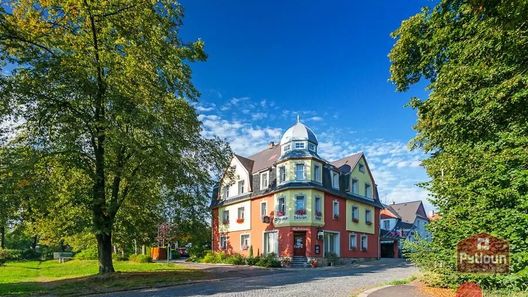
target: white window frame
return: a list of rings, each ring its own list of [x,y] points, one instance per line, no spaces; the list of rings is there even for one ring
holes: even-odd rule
[[[370,184],[369,183],[365,183],[365,197],[370,198],[372,197],[371,192],[372,192],[372,188]]]
[[[332,204],[332,214],[335,219],[336,215],[338,219],[340,214],[339,211],[339,201],[335,200],[334,200]]]
[[[351,212],[351,218],[353,222],[359,222],[359,207],[355,205],[352,205]]]
[[[245,184],[245,180],[240,180],[237,182],[238,192],[239,195],[244,193]],[[239,187],[242,185],[242,188]]]
[[[314,215],[318,216],[317,215],[318,210],[321,214],[322,217],[322,198],[318,196],[317,195],[314,199]],[[319,203],[316,202],[319,201]]]
[[[361,240],[360,244],[361,246],[361,250],[367,251],[368,249],[368,236],[364,234],[362,235],[361,236]]]
[[[226,223],[229,224],[229,210],[226,209],[222,211],[222,222],[224,225],[224,222],[228,222]],[[225,214],[227,214],[227,219],[225,215]]]
[[[338,241],[334,243],[335,245],[336,250],[335,252],[339,258],[340,256],[340,246],[341,248],[340,232],[336,231],[324,231],[325,235],[328,233],[328,234],[332,234],[336,236],[336,241]],[[323,251],[323,255],[325,255],[328,251],[326,250],[326,246],[325,242],[326,240],[326,236],[324,236],[323,243],[324,250]]]
[[[322,176],[321,171],[322,166],[318,164],[314,164],[314,181],[318,182],[322,182],[321,177]]]
[[[365,223],[369,225],[373,223],[372,212],[370,209],[366,209],[365,212]]]
[[[244,220],[245,220],[245,207],[238,207],[237,210],[237,220],[241,219]],[[241,210],[243,211],[240,211]]]
[[[227,235],[223,234],[220,234],[219,239],[219,249],[222,250],[227,250],[228,243],[228,239]],[[223,245],[222,243],[223,241]]]
[[[287,210],[286,203],[286,198],[283,196],[277,198],[277,215],[278,213],[278,212],[282,211],[283,212],[283,216],[286,216],[286,208]],[[280,205],[281,198],[284,202],[283,203],[283,208],[285,209],[281,210],[281,205],[281,203]]]
[[[306,212],[306,196],[302,194],[298,194],[300,195],[295,195],[295,212],[297,212],[299,210],[305,210]],[[298,209],[297,206],[298,206],[297,201],[300,199],[298,198],[302,198],[302,204],[303,207]]]
[[[332,188],[335,189],[339,189],[339,173],[338,173],[334,171],[332,171]]]
[[[245,250],[249,249],[249,248],[251,244],[251,235],[248,233],[243,233],[245,234],[240,234],[240,250]],[[243,239],[243,237],[246,237],[247,235],[247,245],[244,246],[247,248],[244,248]]]
[[[357,249],[357,245],[358,237],[356,233],[352,232],[350,233],[349,234],[349,250],[353,250]]]
[[[279,235],[277,230],[271,230],[269,231],[264,231],[262,237],[262,250],[264,255],[266,255],[271,252],[271,253],[275,253],[278,257],[279,247]],[[270,233],[274,233],[276,237],[276,241],[274,247],[273,246],[274,250],[273,251],[269,251],[267,250],[266,239],[266,235]]]
[[[260,203],[260,210],[261,218],[268,215],[267,202],[265,201]]]
[[[305,149],[305,143],[303,142],[295,142],[295,149]]]
[[[228,198],[229,196],[229,190],[230,186],[228,185],[227,185],[223,187],[223,198]]]
[[[279,184],[284,183],[286,180],[286,168],[283,164],[283,166],[279,166],[278,169],[278,176]],[[281,171],[282,169],[284,172],[284,173],[282,176]]]
[[[264,190],[268,188],[269,184],[269,174],[266,170],[266,172],[262,172],[260,175],[260,190]],[[266,177],[265,181],[267,182],[265,184],[264,182],[264,176]]]
[[[288,144],[284,146],[284,152],[286,152],[290,150],[291,149],[291,145],[289,144]]]
[[[359,194],[359,183],[358,179],[352,178],[351,183],[351,190],[353,194]]]
[[[302,163],[295,163],[295,179],[298,180],[305,180],[306,178],[306,164]],[[302,175],[300,179],[299,178],[298,173],[299,171],[297,170],[298,166],[302,166],[303,170],[302,171]]]

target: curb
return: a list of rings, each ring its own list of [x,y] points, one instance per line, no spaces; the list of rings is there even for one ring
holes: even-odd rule
[[[370,289],[363,292],[357,295],[357,297],[368,297],[370,294],[382,289],[390,287],[394,287],[391,285],[384,285],[386,286],[382,286]]]

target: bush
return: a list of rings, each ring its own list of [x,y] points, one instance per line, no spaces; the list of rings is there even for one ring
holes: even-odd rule
[[[238,265],[243,265],[247,262],[246,261],[245,257],[239,254],[235,254],[231,256],[229,256],[227,257],[226,262],[227,264]]]
[[[227,257],[228,257],[227,254],[226,254],[222,252],[217,253],[209,251],[209,252],[206,253],[201,262],[208,263],[226,263]]]
[[[135,255],[131,255],[128,260],[132,262],[141,263],[148,263],[152,262],[152,258],[150,256],[139,254],[133,254]]]
[[[178,250],[171,250],[171,260],[173,260],[180,259],[181,257],[181,256]]]
[[[74,256],[75,259],[82,260],[97,260],[98,258],[98,252],[97,247],[90,247],[88,248],[83,250],[78,253]]]
[[[246,259],[246,264],[249,265],[255,265],[260,261],[260,257],[258,256],[256,257],[250,257]]]
[[[201,258],[203,258],[204,257],[206,253],[210,252],[210,250],[208,250],[202,245],[193,245],[193,246],[187,249],[188,253],[190,257]]]
[[[339,259],[336,253],[331,252],[327,252],[325,256],[330,266],[331,265],[337,265],[339,260]]]
[[[256,264],[257,266],[266,267],[281,267],[281,263],[276,257],[274,253],[271,253],[261,258],[260,259]]]
[[[112,259],[115,261],[127,261],[128,259],[127,255],[117,254],[113,253],[112,255]]]
[[[23,256],[23,252],[22,250],[10,249],[0,249],[0,259],[7,261],[8,260],[19,260],[23,259],[22,254]]]

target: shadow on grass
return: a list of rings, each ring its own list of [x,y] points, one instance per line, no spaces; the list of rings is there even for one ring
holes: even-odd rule
[[[43,282],[0,283],[0,296],[17,296],[40,295],[75,296],[81,295],[114,292],[119,291],[157,287],[173,285],[206,278],[207,273],[199,270],[183,269],[182,270],[141,272],[117,272],[113,274],[102,276],[96,275]]]

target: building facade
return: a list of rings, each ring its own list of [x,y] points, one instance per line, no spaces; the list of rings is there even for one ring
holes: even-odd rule
[[[300,257],[324,262],[325,255],[333,253],[345,261],[360,258],[379,258],[379,216],[382,206],[379,200],[375,182],[363,153],[357,153],[336,161],[328,162],[318,155],[318,141],[314,133],[299,121],[285,132],[279,144],[270,143],[268,148],[250,157],[234,156],[231,163],[231,167],[213,193],[212,208],[212,246],[214,251],[224,251],[231,254],[236,253],[248,256],[251,249],[255,256],[273,253],[280,257]]]
[[[414,241],[418,238],[429,240],[431,236],[430,232],[426,229],[426,225],[430,222],[427,215],[422,200],[399,203],[394,203],[390,205],[385,205],[381,212],[380,218],[381,234],[381,257],[400,257],[404,240]]]

